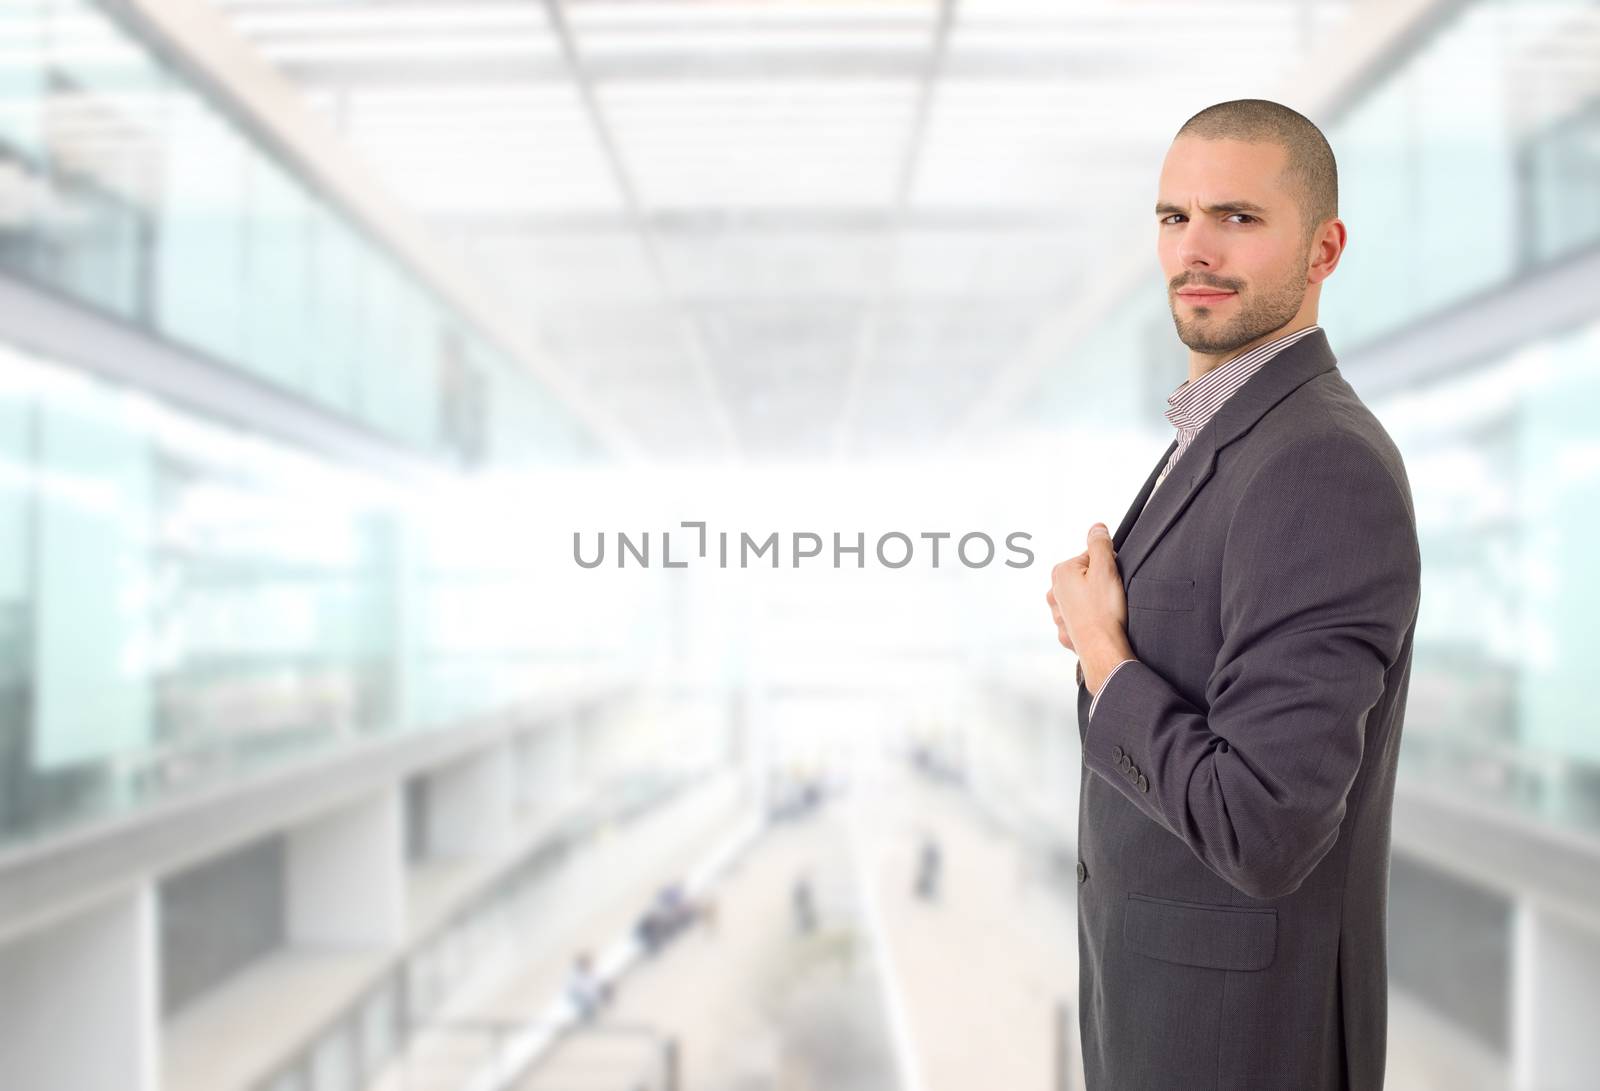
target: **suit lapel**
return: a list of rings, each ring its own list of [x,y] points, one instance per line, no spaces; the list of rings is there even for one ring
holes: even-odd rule
[[[1113,548],[1119,551],[1128,534],[1137,520],[1158,480],[1162,470],[1177,445],[1177,440],[1173,439],[1147,477],[1137,496],[1125,514],[1113,537]]]
[[[1114,541],[1120,575],[1126,588],[1140,565],[1214,473],[1218,451],[1250,430],[1272,407],[1310,379],[1334,368],[1337,362],[1321,328],[1279,351],[1224,402],[1195,438],[1146,507],[1141,508],[1159,474],[1159,465],[1123,522]]]

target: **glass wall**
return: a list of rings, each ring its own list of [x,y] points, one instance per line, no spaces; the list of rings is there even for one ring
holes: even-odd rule
[[[1600,521],[1600,439],[1590,407],[1600,380],[1600,320],[1585,328],[1532,343],[1501,359],[1396,394],[1372,406],[1403,450],[1413,487],[1424,562],[1424,586],[1401,763],[1407,773],[1530,811],[1546,820],[1600,830],[1600,733],[1590,694],[1586,647],[1600,606],[1600,580],[1590,555]]]
[[[558,662],[548,656],[557,618],[538,612],[540,581],[530,578],[525,526],[490,530],[458,504],[443,521],[400,483],[245,433],[8,347],[0,315],[0,842],[41,834],[88,816],[114,814],[196,784],[369,733],[454,724],[530,695],[544,679],[605,653],[568,628]],[[10,0],[0,7],[0,272],[54,292],[445,462],[506,472],[591,460],[594,440],[533,376],[452,311],[340,206],[273,154],[253,129],[119,19],[116,7],[87,0]],[[489,635],[448,620],[487,596],[522,610]],[[512,542],[490,572],[462,540]]]
[[[536,450],[544,460],[587,456],[593,442],[531,374],[458,318],[419,279],[367,235],[348,214],[266,151],[254,134],[92,0],[7,0],[0,22],[0,269],[70,296],[379,431],[411,447],[463,461]],[[463,410],[462,386],[486,393],[471,405],[501,400],[538,410],[533,416],[495,422]]]
[[[165,795],[374,733],[453,725],[516,704],[551,683],[616,660],[631,635],[555,611],[558,593],[539,573],[529,540],[537,521],[510,522],[493,504],[482,511],[457,498],[443,514],[437,500],[402,484],[205,420],[141,394],[20,353],[0,343],[0,842],[43,833],[79,819],[124,811]],[[497,620],[490,629],[459,620],[487,602]]]
[[[1571,43],[1589,40],[1594,0],[1477,0],[1462,6],[1411,53],[1407,53],[1323,128],[1339,160],[1341,217],[1351,226],[1350,244],[1322,299],[1319,318],[1347,351],[1600,242],[1600,142],[1600,96],[1575,66]]]

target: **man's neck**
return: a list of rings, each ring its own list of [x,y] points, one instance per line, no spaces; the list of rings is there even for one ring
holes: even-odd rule
[[[1298,317],[1276,330],[1262,335],[1230,352],[1218,355],[1203,354],[1190,350],[1189,381],[1196,381],[1204,375],[1254,349],[1289,334],[1316,324],[1316,317],[1302,318]]]

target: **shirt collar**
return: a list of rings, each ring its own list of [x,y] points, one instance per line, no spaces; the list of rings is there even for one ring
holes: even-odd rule
[[[1168,406],[1165,415],[1182,436],[1192,438],[1210,419],[1227,399],[1276,354],[1291,344],[1321,328],[1319,324],[1314,323],[1258,346],[1216,367],[1197,378],[1180,384],[1167,398]]]

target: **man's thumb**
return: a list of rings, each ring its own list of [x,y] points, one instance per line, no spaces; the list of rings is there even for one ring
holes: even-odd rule
[[[1110,555],[1113,551],[1109,533],[1104,523],[1096,523],[1090,528],[1088,536],[1089,551],[1092,558],[1095,553],[1102,552],[1106,555]]]

